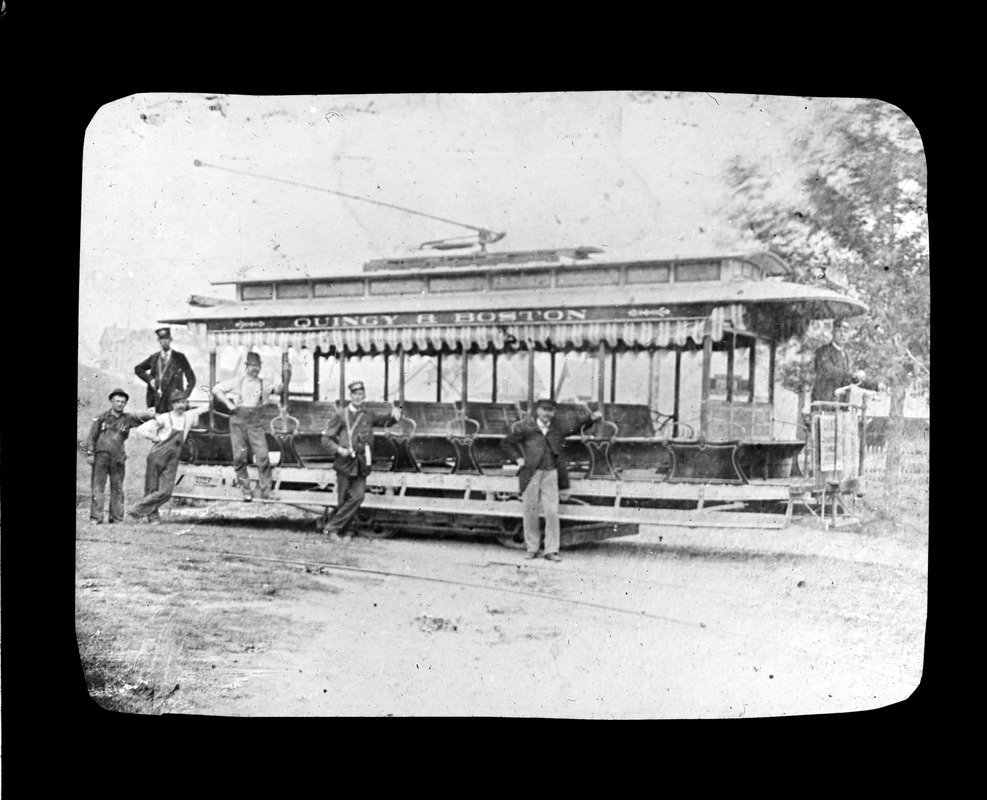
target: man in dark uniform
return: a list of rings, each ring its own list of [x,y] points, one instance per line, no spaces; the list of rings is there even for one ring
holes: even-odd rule
[[[159,508],[171,498],[175,483],[181,450],[191,428],[201,416],[209,411],[209,404],[189,411],[187,395],[183,392],[176,392],[171,397],[171,408],[168,413],[156,415],[136,429],[136,434],[154,442],[147,458],[145,480],[145,496],[133,506],[128,515],[131,521],[161,523]]]
[[[95,418],[86,441],[87,461],[92,467],[92,495],[90,513],[90,520],[96,524],[102,524],[107,478],[110,485],[109,523],[122,522],[124,517],[124,485],[126,460],[125,445],[131,429],[154,417],[154,412],[124,413],[130,396],[122,389],[113,389],[109,396],[111,408]]]
[[[863,379],[864,375],[862,371],[855,373],[850,370],[848,356],[843,346],[845,342],[845,331],[838,319],[833,324],[832,339],[830,343],[822,346],[816,350],[814,361],[814,381],[811,396],[811,402],[838,402],[835,391],[856,381],[860,388],[873,391],[880,391],[884,388],[883,384]]]
[[[335,413],[330,418],[324,431],[322,441],[329,454],[334,457],[334,466],[337,476],[337,505],[335,511],[323,518],[322,525],[325,533],[335,542],[349,542],[352,537],[351,527],[365,496],[366,478],[370,473],[372,465],[373,428],[393,425],[401,419],[402,413],[400,408],[395,407],[390,414],[379,415],[370,413],[363,408],[366,397],[365,386],[361,381],[349,384],[350,401],[342,410]]]
[[[503,439],[502,448],[509,457],[516,458],[519,466],[518,474],[524,511],[523,524],[527,559],[537,558],[540,545],[539,515],[543,514],[546,518],[544,556],[549,561],[561,561],[560,550],[559,492],[569,488],[569,479],[562,453],[564,439],[588,423],[602,418],[603,414],[597,410],[567,429],[555,418],[556,404],[554,400],[545,398],[536,402],[534,418],[527,417],[515,425],[514,431]]]
[[[171,349],[171,337],[170,328],[163,327],[155,330],[161,349],[135,366],[135,374],[148,385],[147,394],[147,407],[155,409],[158,414],[167,412],[170,407],[170,399],[173,393],[182,391],[191,394],[195,387],[195,375],[185,355]]]

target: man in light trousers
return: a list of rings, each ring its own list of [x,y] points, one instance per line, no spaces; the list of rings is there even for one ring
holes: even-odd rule
[[[555,400],[544,398],[536,403],[534,418],[527,417],[515,426],[515,430],[504,439],[503,449],[511,457],[516,458],[519,468],[518,474],[523,506],[523,525],[527,559],[536,558],[539,552],[541,536],[538,517],[545,515],[544,558],[550,561],[561,561],[560,546],[559,491],[569,489],[569,479],[562,453],[564,440],[589,422],[602,418],[602,412],[595,411],[566,430],[555,417],[556,405]]]

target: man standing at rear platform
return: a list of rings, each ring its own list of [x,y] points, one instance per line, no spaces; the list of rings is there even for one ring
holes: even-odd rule
[[[366,391],[362,381],[349,384],[350,402],[340,411],[335,413],[328,421],[322,440],[327,452],[334,457],[334,467],[337,477],[337,505],[335,511],[323,518],[322,525],[324,532],[335,542],[349,542],[352,537],[351,527],[365,496],[367,476],[371,473],[372,461],[373,427],[391,426],[401,419],[402,411],[397,407],[393,408],[390,414],[373,414],[365,409]]]
[[[545,528],[544,557],[550,561],[561,561],[560,546],[559,492],[570,487],[565,461],[562,455],[564,439],[577,431],[589,422],[601,419],[603,414],[597,410],[566,430],[557,418],[555,400],[544,398],[536,402],[534,418],[528,417],[516,424],[513,432],[505,437],[501,447],[509,457],[516,458],[519,468],[518,474],[523,506],[523,525],[527,559],[537,558],[541,541],[539,518],[543,513],[546,521]]]
[[[840,320],[835,320],[833,325],[831,342],[816,349],[814,360],[814,381],[810,401],[833,403],[839,401],[835,394],[837,389],[854,383],[864,390],[881,391],[885,388],[883,383],[866,380],[863,371],[851,372],[847,353],[844,348],[846,334]]]
[[[124,486],[126,459],[125,446],[131,429],[154,417],[154,412],[124,413],[130,396],[122,389],[113,389],[109,396],[111,408],[95,418],[86,441],[87,461],[92,467],[92,495],[89,519],[96,524],[102,524],[107,478],[110,486],[109,523],[118,523],[124,520]]]
[[[169,411],[172,393],[185,391],[189,396],[195,388],[195,375],[185,355],[171,349],[171,331],[167,326],[155,330],[161,350],[136,365],[135,374],[148,385],[147,394],[147,407],[155,409],[158,414]]]
[[[230,408],[230,431],[235,473],[245,501],[252,501],[253,495],[248,476],[248,444],[253,453],[259,472],[259,491],[262,499],[271,499],[272,467],[270,461],[263,418],[263,406],[269,402],[271,395],[279,395],[290,380],[290,367],[286,366],[284,375],[261,376],[262,364],[260,354],[250,351],[246,357],[244,373],[218,383],[212,389],[213,395]]]

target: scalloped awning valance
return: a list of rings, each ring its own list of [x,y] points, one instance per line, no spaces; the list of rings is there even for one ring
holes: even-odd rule
[[[358,326],[341,328],[290,330],[204,330],[204,326],[194,325],[198,334],[205,334],[209,349],[230,346],[240,347],[273,346],[283,349],[303,347],[338,352],[363,353],[402,350],[408,352],[477,347],[499,351],[522,345],[565,347],[593,346],[602,342],[614,347],[620,343],[633,346],[685,346],[690,339],[698,345],[708,333],[714,341],[721,341],[725,323],[741,325],[743,307],[739,305],[718,306],[707,316],[668,318],[659,320],[570,322],[492,325],[424,325],[388,327]]]

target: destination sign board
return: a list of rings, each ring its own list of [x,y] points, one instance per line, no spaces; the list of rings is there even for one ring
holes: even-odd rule
[[[635,321],[660,321],[670,319],[695,319],[709,316],[713,306],[709,304],[669,305],[649,305],[621,306],[564,307],[533,309],[465,310],[425,312],[366,313],[232,318],[208,321],[207,328],[212,331],[233,330],[279,330],[300,331],[357,328],[431,327],[560,323],[576,324],[581,323]]]

